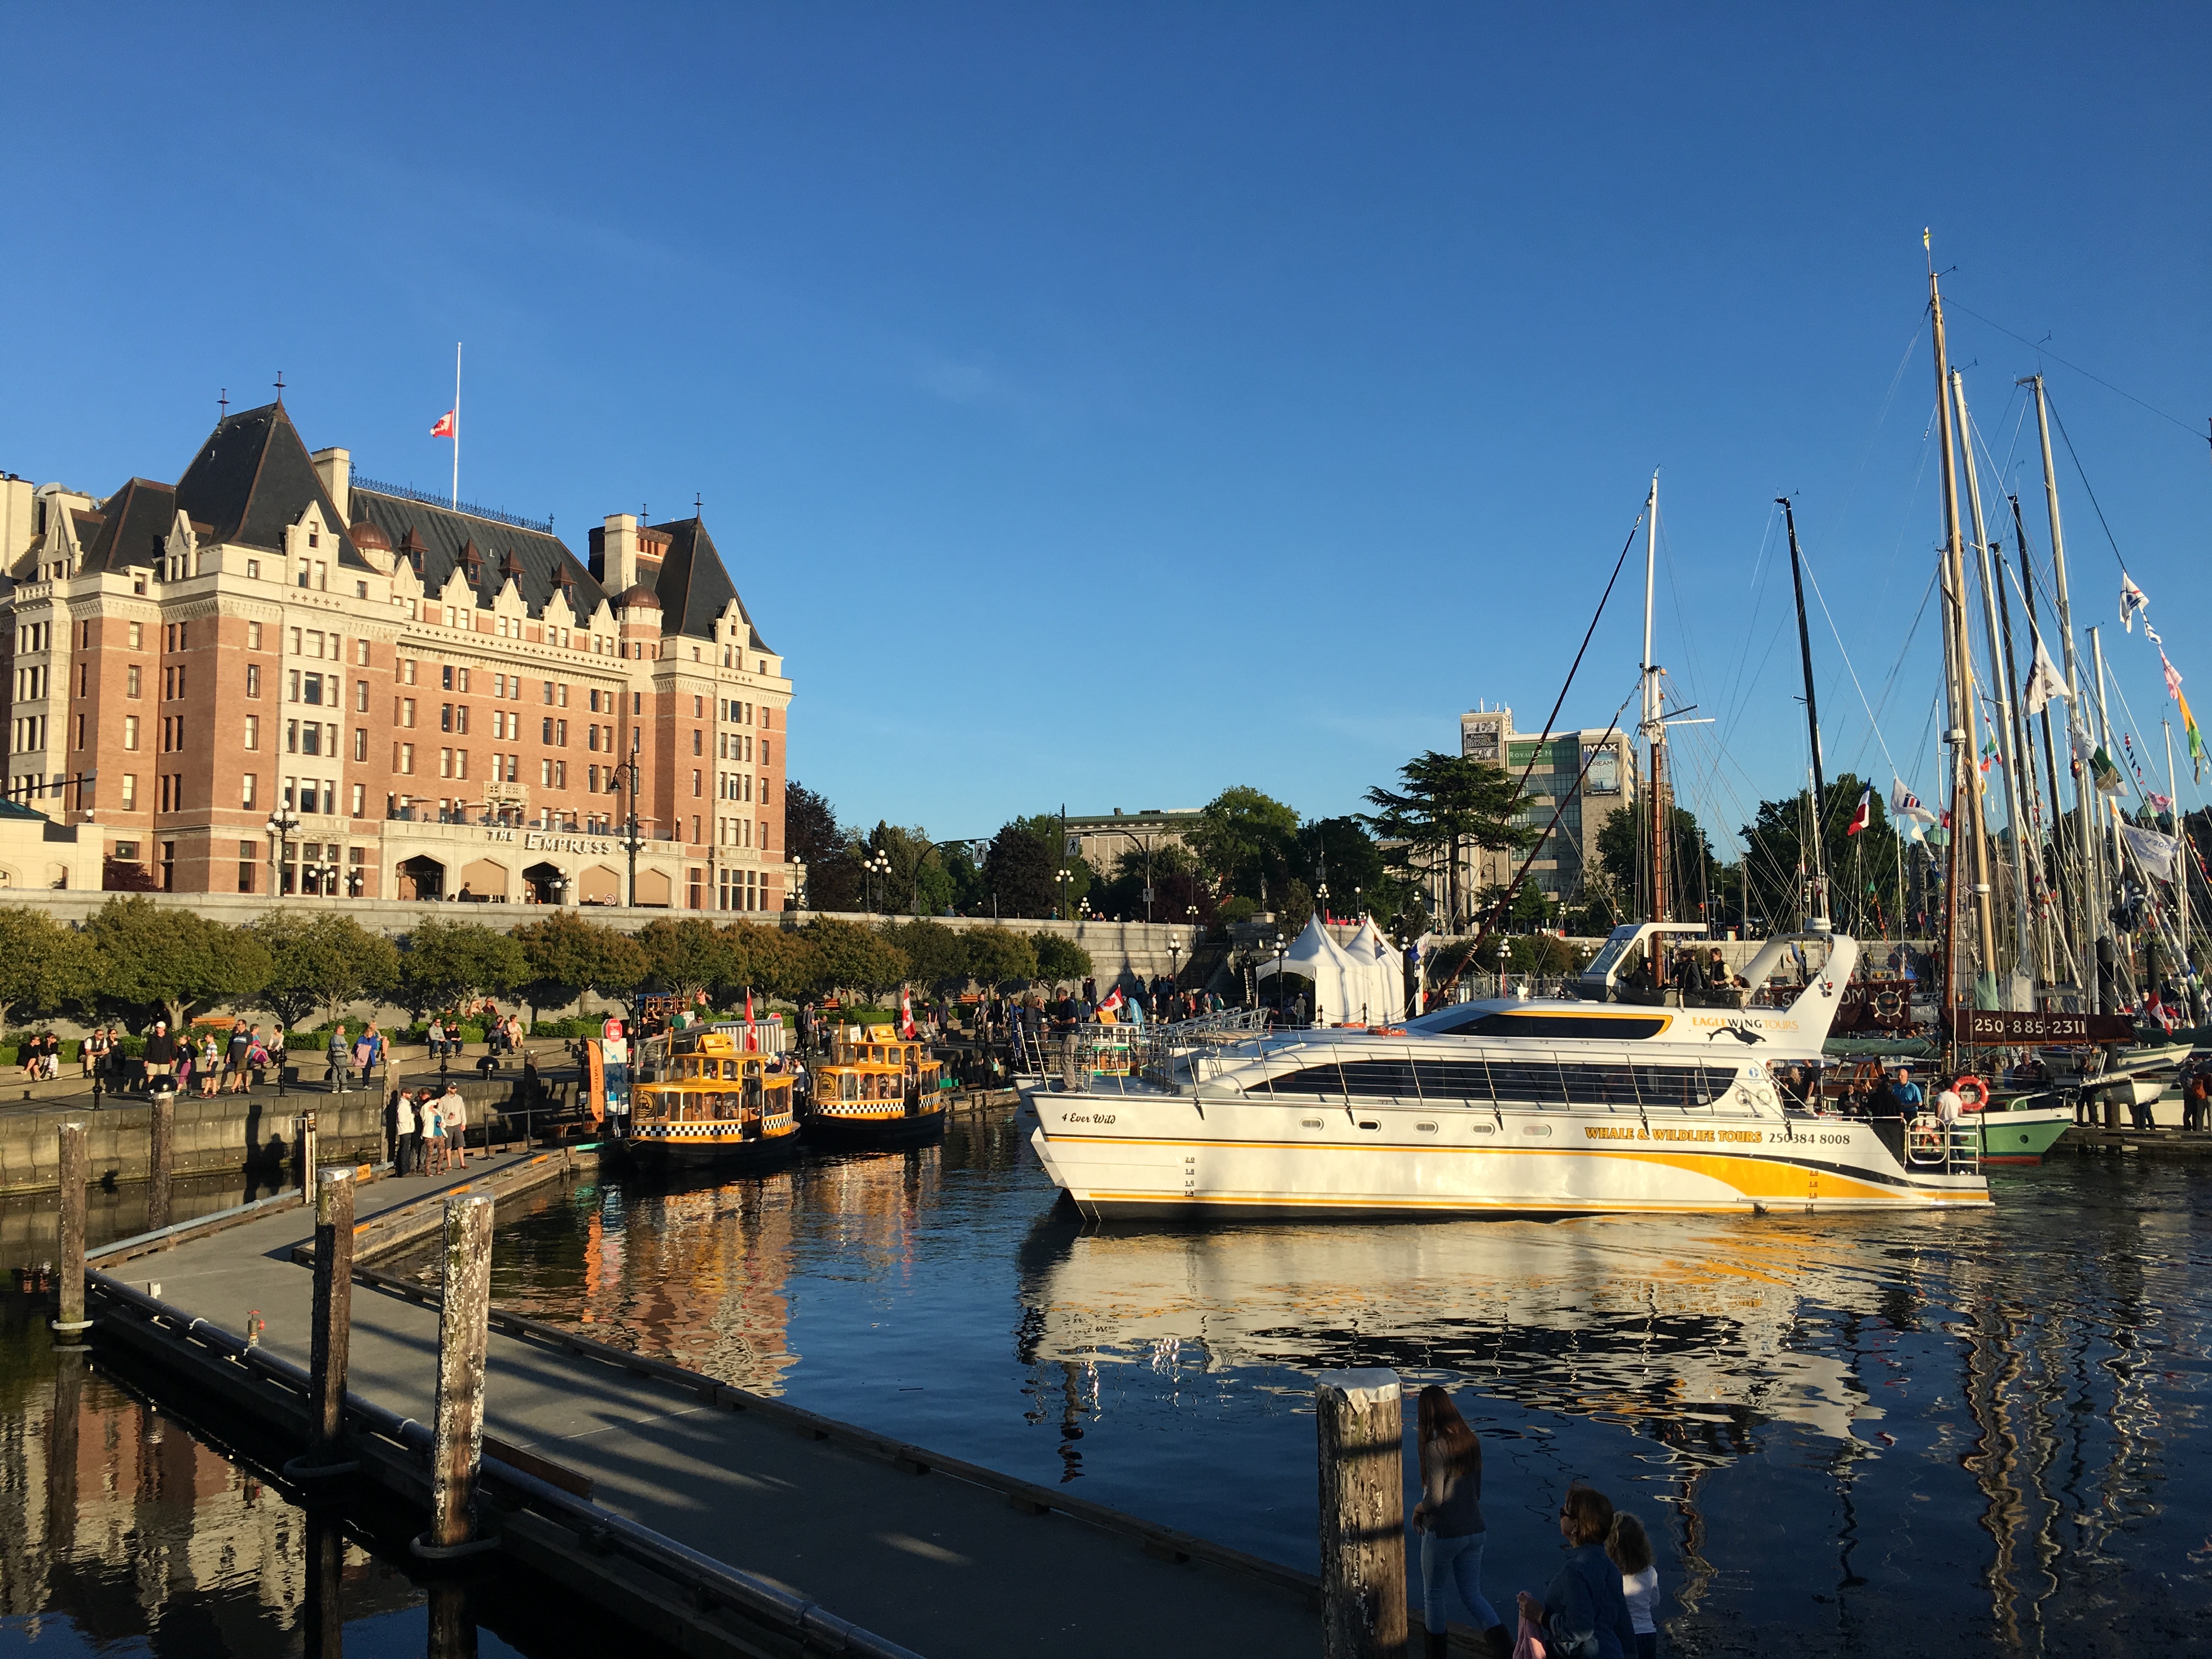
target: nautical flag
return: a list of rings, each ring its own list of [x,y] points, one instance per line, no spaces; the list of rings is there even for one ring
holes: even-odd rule
[[[899,1032],[903,1038],[913,1038],[917,1035],[912,1011],[910,993],[902,987],[900,1003],[901,1024]]]
[[[1099,1005],[1100,1012],[1119,1012],[1124,1002],[1124,995],[1118,984]]]
[[[2179,838],[2152,830],[2124,823],[2119,826],[2129,847],[2145,872],[2171,883],[2178,879],[2179,872],[2180,845]]]
[[[748,988],[745,1001],[745,1052],[757,1051],[758,1042],[756,1028],[752,993]]]
[[[2185,696],[2176,690],[2175,698],[2184,720],[2192,765],[2193,780],[2201,782],[2203,768],[2206,757],[2203,738]]]
[[[2168,696],[2179,699],[2182,677],[2166,657],[2162,650],[2160,653],[2164,672]]]
[[[2100,793],[2126,793],[2128,785],[2103,745],[2098,745],[2090,757],[2091,775],[2096,789]]]
[[[1890,799],[1890,807],[1893,813],[1917,812],[1924,811],[1918,798],[1907,790],[1900,780],[1894,777]]]
[[[1847,836],[1858,834],[1869,826],[1873,791],[1869,786],[1863,793],[1845,832]]]
[[[430,434],[433,437],[457,438],[458,434],[457,410],[450,410],[441,416],[431,429]]]
[[[2162,813],[2170,812],[2172,806],[2172,797],[2158,793],[2150,793],[2146,796],[2147,800],[2154,811]]]
[[[2066,683],[2039,636],[2036,640],[2031,673],[2023,691],[2023,706],[2027,714],[2040,714],[2053,698],[2070,698]]]
[[[2124,571],[2119,605],[2121,619],[2126,630],[2131,633],[2136,615],[2147,609],[2148,598]]]

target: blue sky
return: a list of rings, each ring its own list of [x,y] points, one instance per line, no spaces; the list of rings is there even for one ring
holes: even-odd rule
[[[2011,384],[2047,347],[2190,428],[2047,362],[2060,413],[2177,664],[2212,703],[2208,453],[2212,19],[2195,8],[1576,9],[1001,6],[749,8],[16,10],[10,56],[39,69],[0,118],[16,234],[0,283],[11,323],[0,468],[104,494],[133,473],[174,478],[213,420],[217,387],[258,403],[278,368],[310,444],[343,443],[370,476],[441,484],[453,342],[466,341],[463,495],[556,520],[573,547],[609,511],[704,509],[750,608],[797,681],[792,770],[853,818],[982,834],[1018,811],[1192,805],[1240,781],[1334,815],[1485,698],[1541,722],[1656,465],[1663,471],[1660,659],[1717,726],[1684,732],[1689,799],[1724,834],[1805,764],[1771,497],[1795,493],[1806,548],[1899,769],[1932,793],[1925,731],[1938,660],[1932,618],[1903,654],[1937,535],[1920,228],[1932,224],[1971,398],[1998,465],[2033,456]],[[1565,712],[1600,726],[1633,687],[1640,596],[1623,587]],[[1830,767],[1888,771],[1831,634],[1816,630]],[[2061,452],[2079,620],[2112,620],[2118,566]],[[2159,680],[2139,635],[2112,647],[2132,707],[2154,729]],[[2014,466],[2034,540],[2044,542],[2038,480]]]

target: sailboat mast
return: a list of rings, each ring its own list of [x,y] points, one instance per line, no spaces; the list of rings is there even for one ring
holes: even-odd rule
[[[2014,781],[2019,818],[2015,824],[2014,842],[2022,875],[2020,901],[2024,908],[2032,906],[2036,976],[2045,985],[2055,977],[2055,958],[2050,933],[2051,915],[2039,830],[2044,815],[2037,798],[2039,787],[2033,734],[2022,709],[2013,628],[2001,540],[1990,542],[1985,563],[1994,562],[1998,611],[2002,634],[2002,681],[2005,702],[2018,742],[2020,775]],[[2023,938],[2031,925],[2023,920]]]
[[[1647,502],[1647,564],[1643,643],[1643,696],[1641,726],[1650,759],[1648,813],[1649,866],[1650,882],[1650,920],[1657,923],[1669,920],[1666,844],[1667,811],[1664,796],[1665,728],[1657,665],[1653,662],[1653,621],[1656,579],[1656,550],[1657,474],[1655,471]]]
[[[2076,956],[2084,949],[2078,929],[2071,927],[2063,899],[2063,806],[2057,784],[2055,742],[2047,698],[2040,714],[2045,768],[2050,806],[2051,889],[2061,897],[2057,917],[2058,939]],[[2015,528],[2015,542],[2030,630],[2031,655],[2040,641],[2035,594],[2036,586],[2017,495],[2009,497]]]
[[[2033,952],[2029,899],[2030,885],[2018,775],[2019,741],[2005,694],[2008,683],[2001,655],[2000,621],[1973,447],[1973,437],[1960,370],[1951,370],[1951,388],[1977,552],[1977,568],[1983,592],[1990,683],[1997,702],[1996,718],[1990,722],[1996,734],[2012,848],[2016,974],[2031,973]]]
[[[1937,277],[1931,267],[1929,281],[1936,374],[1945,542],[1942,568],[1947,619],[1953,644],[1951,660],[1954,672],[1952,749],[1953,878],[1948,906],[1955,915],[1960,798],[1964,798],[1980,971],[1994,975],[1996,934],[1981,797],[1971,776],[1973,703],[1971,643],[1964,602],[1963,537],[1957,490],[1957,451],[1949,393],[1948,355]],[[1956,934],[1950,941],[1954,983],[1956,972]]]
[[[2097,884],[2094,890],[2095,905],[2108,912],[2120,884],[2121,866],[2117,826],[2108,826],[2108,814],[2117,816],[2118,804],[2108,801],[2095,780],[2094,764],[2086,769],[2091,798],[2091,820],[2094,832]],[[2099,627],[2087,629],[2094,682],[2096,724],[2094,743],[2117,764],[2106,701],[2106,673]],[[2132,977],[2131,953],[2124,940],[2114,940],[2114,955],[2128,962]],[[2100,934],[2112,920],[2108,913],[2099,919]]]
[[[2179,800],[2174,763],[2171,720],[2162,717],[2168,787],[2169,811],[2174,834],[2179,841],[2179,880],[2176,886],[2180,903],[2179,928],[2180,969],[2177,981],[2185,985],[2188,981],[2191,907],[2190,878],[2194,859]]]
[[[1788,497],[1777,497],[1777,502],[1784,507],[1791,562],[1808,731],[1813,788],[1811,843],[1812,917],[1809,926],[1813,931],[1827,932],[1830,927],[1825,868],[1825,779],[1807,613],[1803,595],[1801,554],[1794,522],[1794,510]]]

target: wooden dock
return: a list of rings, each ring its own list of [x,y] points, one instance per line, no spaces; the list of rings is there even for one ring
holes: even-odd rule
[[[500,1553],[691,1653],[1126,1656],[1131,1652],[1318,1654],[1323,1643],[1317,1577],[1042,1487],[495,1309],[490,1320],[485,1490]],[[313,1213],[283,1199],[96,1253],[90,1292],[96,1337],[257,1411],[280,1432],[305,1445],[313,1275],[298,1263],[313,1237]],[[412,1502],[425,1499],[439,1334],[436,1291],[378,1271],[372,1263],[438,1228],[445,1195],[465,1186],[505,1199],[571,1176],[575,1153],[524,1153],[492,1159],[452,1180],[379,1180],[359,1189],[348,1415],[364,1480]],[[257,1346],[241,1340],[250,1315],[264,1322]]]

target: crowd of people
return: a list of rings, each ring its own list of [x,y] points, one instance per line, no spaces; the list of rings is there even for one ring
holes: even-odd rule
[[[1572,1484],[1565,1494],[1558,1518],[1565,1558],[1541,1596],[1524,1590],[1515,1600],[1519,1632],[1512,1633],[1481,1586],[1486,1525],[1481,1508],[1482,1456],[1481,1443],[1443,1387],[1429,1384],[1419,1395],[1415,1431],[1422,1494],[1410,1519],[1419,1534],[1426,1659],[1440,1659],[1448,1650],[1449,1626],[1455,1600],[1467,1613],[1497,1659],[1507,1659],[1522,1640],[1541,1644],[1540,1651],[1585,1659],[1656,1659],[1658,1580],[1652,1546],[1642,1522],[1587,1485]]]

